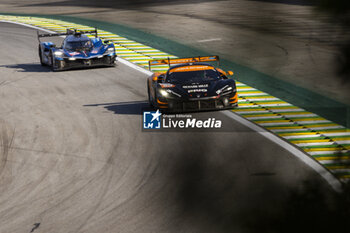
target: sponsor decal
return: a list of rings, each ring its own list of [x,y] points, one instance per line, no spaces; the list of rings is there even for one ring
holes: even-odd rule
[[[207,89],[192,89],[187,91],[189,92],[187,93],[200,92],[207,92]]]
[[[206,88],[210,85],[206,84],[201,84],[197,85],[184,85],[183,87],[184,89],[197,88]]]
[[[78,52],[70,52],[69,55],[73,56],[81,54]]]

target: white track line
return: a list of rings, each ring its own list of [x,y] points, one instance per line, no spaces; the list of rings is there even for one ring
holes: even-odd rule
[[[340,156],[342,154],[350,153],[350,151],[348,150],[344,150],[342,151],[316,151],[308,152],[308,154],[313,155],[338,155]]]
[[[254,111],[242,111],[236,110],[235,112],[241,115],[246,115],[258,113],[273,113],[268,110]]]
[[[308,131],[308,129],[306,128],[288,129],[289,128],[285,129],[271,129],[269,130],[276,133],[281,132],[297,132]]]
[[[122,58],[118,57],[117,56],[117,61],[118,61],[130,67],[131,68],[132,68],[145,74],[149,75],[149,76],[153,74],[154,73],[150,71],[145,69],[130,62]]]
[[[332,159],[334,160],[330,159],[332,160],[319,160],[320,163],[324,165],[331,164],[340,164],[338,163],[343,164],[349,164],[350,160],[344,160]]]
[[[279,113],[282,112],[301,112],[306,110],[299,108],[293,108],[291,109],[270,109],[270,111]]]
[[[0,20],[0,22],[6,23],[10,23],[19,25],[32,28],[35,29],[43,31],[50,33],[56,33],[56,32],[49,30],[34,26],[31,25],[18,22],[9,21],[5,20]]]
[[[235,120],[253,130],[285,149],[291,153],[302,161],[317,172],[320,176],[324,178],[335,191],[340,192],[342,191],[341,185],[340,181],[335,178],[329,171],[320,164],[292,145],[282,139],[276,135],[257,125],[251,122],[237,114],[231,111],[222,111],[223,114]],[[117,60],[126,65],[136,70],[149,75],[154,73],[123,59],[118,57]],[[37,29],[51,33],[55,33],[55,32],[30,25],[25,24],[16,22],[6,21],[2,20],[1,22],[13,23],[16,24]]]
[[[296,143],[294,144],[300,147],[314,146],[318,146],[331,145],[337,145],[336,143],[331,141],[332,142],[313,142],[309,143],[311,142],[307,143]]]
[[[252,120],[257,120],[272,119],[277,119],[286,117],[284,116],[280,116],[276,115],[278,116],[265,116],[251,117],[246,117],[247,119]]]
[[[287,136],[283,136],[283,138],[287,139],[291,139],[306,138],[313,138],[320,137],[323,135],[317,134],[312,134],[308,135],[301,135]]]

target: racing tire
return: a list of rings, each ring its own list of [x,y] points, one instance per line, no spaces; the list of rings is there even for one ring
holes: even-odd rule
[[[149,105],[152,107],[154,107],[154,105],[150,92],[149,82],[147,80],[147,84],[148,96]]]
[[[109,64],[110,62],[109,66],[111,67],[115,67],[117,64],[116,63],[116,59],[115,61],[116,57],[117,56],[112,56],[114,57],[109,58]]]
[[[62,71],[64,66],[64,61],[57,61],[55,60],[53,55],[52,52],[53,51],[50,51],[50,55],[49,55],[51,59],[51,67],[52,71],[56,72],[58,71]]]
[[[50,63],[52,71],[55,71],[54,64],[54,60],[52,51],[50,51],[49,56],[51,64]]]
[[[117,61],[115,59],[118,57],[114,56],[111,58],[111,66],[116,66],[117,65]]]
[[[46,65],[43,61],[41,49],[41,47],[39,44],[38,51],[39,55],[40,63],[42,66],[46,66]]]

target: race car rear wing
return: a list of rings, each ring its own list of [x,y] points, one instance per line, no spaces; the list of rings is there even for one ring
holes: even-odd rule
[[[219,65],[219,56],[214,55],[212,56],[206,56],[200,57],[202,56],[187,58],[174,58],[170,59],[169,57],[166,59],[154,60],[150,60],[149,63],[149,70],[151,70],[151,66],[158,65],[169,65],[169,67],[173,64],[184,64],[188,63],[205,62],[210,62],[217,61]]]
[[[38,30],[37,33],[37,34],[39,42],[40,42],[40,38],[45,37],[55,37],[62,36],[73,35],[90,34],[94,34],[96,38],[98,36],[97,32],[97,28],[95,28],[95,30],[86,31],[82,30],[72,29],[67,29],[66,33],[52,33],[40,34]]]

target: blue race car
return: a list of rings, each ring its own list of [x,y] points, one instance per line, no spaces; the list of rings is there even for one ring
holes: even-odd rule
[[[91,31],[80,31],[69,29],[68,28],[66,33],[59,33],[39,34],[38,31],[39,49],[39,56],[41,65],[45,66],[46,65],[51,67],[53,71],[59,71],[74,68],[92,67],[101,66],[115,66],[116,57],[117,57],[115,50],[114,44],[107,41],[102,41],[97,35],[97,30]],[[53,43],[51,42],[41,42],[39,38],[46,37],[54,37],[57,36],[66,36],[60,48]],[[84,34],[94,34],[95,38],[90,38]]]

